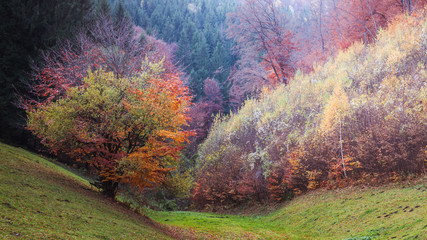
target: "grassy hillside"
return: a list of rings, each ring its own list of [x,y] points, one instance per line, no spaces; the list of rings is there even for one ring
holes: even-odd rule
[[[174,226],[192,229],[210,236],[214,235],[219,239],[360,239],[427,239],[427,178],[424,177],[416,182],[396,184],[378,188],[349,188],[342,190],[331,191],[321,190],[298,197],[279,210],[267,216],[243,216],[188,212],[161,212],[149,211],[148,215],[157,221]]]
[[[339,239],[358,237],[354,239],[427,239],[427,177],[412,183],[395,184],[379,188],[348,188],[344,190],[330,191],[321,190],[296,198],[279,210],[267,216],[251,216],[223,215],[208,213],[186,212],[159,212],[146,210],[148,216],[159,222],[158,224],[131,211],[127,208],[102,196],[91,187],[88,181],[45,159],[21,149],[0,143],[0,239],[169,239],[165,232],[179,239]]]
[[[13,147],[0,143],[0,239],[124,239],[171,239],[160,231],[153,228],[146,224],[143,217],[118,204],[96,192],[86,180],[45,159],[21,149]]]

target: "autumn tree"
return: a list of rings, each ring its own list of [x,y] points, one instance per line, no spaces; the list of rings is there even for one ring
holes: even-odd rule
[[[342,169],[344,176],[347,177],[346,166],[344,158],[343,145],[343,125],[344,117],[346,112],[349,108],[348,98],[342,87],[339,83],[335,88],[333,94],[331,98],[326,106],[323,114],[324,114],[320,127],[324,131],[329,131],[334,125],[338,125],[339,133],[339,139],[340,153]]]
[[[396,16],[403,13],[410,14],[417,9],[422,9],[425,4],[425,1],[420,1],[404,0],[400,1],[390,0],[362,0],[358,1],[342,0],[331,0],[333,1],[319,0],[326,8],[324,11],[324,29],[329,33],[328,38],[324,40],[329,42],[329,47],[333,47],[334,44],[341,48],[348,48],[353,42],[361,40],[366,44],[371,43],[376,37],[379,30],[388,26],[389,23],[393,21]]]
[[[28,127],[32,132],[42,139],[42,142],[54,152],[63,151],[77,161],[87,162],[96,169],[97,173],[101,180],[101,187],[106,194],[114,196],[119,183],[129,183],[140,188],[151,187],[163,182],[176,161],[178,154],[189,134],[181,129],[188,119],[186,115],[190,99],[187,89],[177,75],[161,76],[161,63],[149,65],[149,69],[143,69],[139,75],[134,77],[115,77],[113,72],[106,72],[103,68],[90,73],[82,81],[81,85],[68,88],[63,97],[28,111],[29,118]]]
[[[83,79],[86,75],[88,69],[94,70],[102,67],[106,70],[114,72],[116,76],[130,76],[139,70],[146,52],[146,46],[140,43],[139,39],[135,38],[133,28],[129,21],[124,19],[118,29],[109,15],[105,15],[89,27],[84,29],[73,39],[64,41],[57,47],[43,53],[41,61],[36,63],[32,66],[33,70],[33,81],[29,86],[31,95],[25,97],[23,107],[28,108],[32,106],[47,103],[63,95],[68,88],[81,85]]]
[[[235,41],[237,45],[237,50],[240,55],[244,55],[245,51],[254,51],[257,58],[262,65],[267,70],[270,83],[274,85],[280,83],[287,84],[295,72],[294,63],[292,59],[292,55],[296,45],[293,41],[293,35],[286,27],[288,20],[285,11],[285,6],[281,1],[265,0],[245,0],[242,4],[235,12],[231,12],[227,18],[228,27],[227,32],[227,36]]]
[[[192,139],[191,144],[187,148],[187,152],[189,153],[190,157],[197,152],[197,147],[207,136],[210,128],[213,122],[215,115],[223,111],[223,99],[220,88],[218,82],[214,79],[207,78],[204,82],[204,97],[193,105],[189,113],[190,119],[191,117],[191,122],[188,128],[194,131],[196,135]]]
[[[363,41],[365,46],[375,40],[379,31],[387,27],[395,18],[401,14],[406,14],[410,15],[424,7],[427,1],[389,0],[360,0],[355,1],[345,0],[306,0],[296,2],[286,1],[292,8],[292,14],[290,30],[295,33],[295,37],[299,43],[299,47],[294,56],[296,62],[296,66],[305,72],[309,72],[313,70],[313,64],[317,65],[323,63],[332,56],[336,55],[339,50],[347,48],[357,41]]]
[[[36,105],[43,104],[59,97],[70,87],[77,86],[82,84],[82,80],[86,75],[88,69],[95,70],[102,67],[107,71],[112,71],[116,77],[132,76],[139,72],[143,63],[147,59],[151,62],[158,62],[164,59],[163,66],[164,72],[170,74],[175,73],[180,74],[174,63],[173,55],[174,47],[152,37],[144,35],[143,33],[133,26],[128,18],[124,18],[119,21],[115,20],[109,15],[104,15],[90,26],[81,30],[74,39],[64,41],[57,47],[43,53],[41,61],[33,65],[33,81],[30,85],[30,95],[25,97],[23,107],[26,108]]]
[[[164,181],[167,174],[172,168],[184,141],[189,137],[189,132],[181,129],[186,123],[190,98],[188,90],[183,84],[180,73],[172,62],[171,51],[167,44],[148,36],[142,39],[137,37],[131,24],[127,18],[118,23],[108,16],[104,16],[90,27],[77,36],[75,41],[65,42],[61,47],[46,53],[42,64],[34,67],[34,84],[31,95],[24,98],[22,104],[29,116],[28,127],[55,154],[66,154],[74,161],[86,162],[98,173],[101,187],[106,194],[113,196],[119,183],[129,183],[143,188],[153,186]]]
[[[255,55],[255,51],[248,51],[241,55],[235,66],[232,69],[228,78],[227,77],[227,82],[230,86],[229,95],[229,104],[231,109],[234,110],[238,109],[247,98],[256,97],[260,92],[263,86],[268,86],[270,82],[268,78],[264,68],[259,63]]]

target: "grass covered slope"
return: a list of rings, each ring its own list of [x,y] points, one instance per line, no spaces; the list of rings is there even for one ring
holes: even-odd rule
[[[267,216],[256,216],[252,217],[231,215],[222,215],[207,213],[183,212],[161,212],[149,211],[148,216],[161,223],[195,230],[200,233],[204,233],[208,236],[214,235],[219,239],[427,239],[427,178],[425,177],[414,183],[400,183],[377,188],[351,188],[331,191],[319,190],[296,198],[279,210]]]
[[[161,223],[147,225],[144,218],[94,191],[86,180],[36,155],[15,147],[0,143],[0,239],[22,238],[27,239],[168,239],[164,232],[177,231],[183,233],[176,235],[179,239],[340,239],[356,237],[369,237],[377,239],[425,239],[427,235],[427,178],[423,178],[414,183],[404,183],[369,189],[351,188],[334,191],[321,190],[298,197],[279,210],[267,216],[243,216],[190,212],[165,212],[147,211],[148,216]]]
[[[0,239],[12,239],[16,238],[33,239],[170,239],[166,235],[144,223],[143,217],[116,203],[94,191],[88,181],[36,155],[23,150],[0,143]]]

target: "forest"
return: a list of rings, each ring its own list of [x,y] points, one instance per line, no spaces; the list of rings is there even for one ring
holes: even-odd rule
[[[395,184],[414,184],[425,190],[427,165],[427,2],[422,0],[95,0],[32,1],[11,0],[0,3],[0,134],[1,150],[8,145],[18,146],[46,157],[89,180],[89,186],[106,198],[125,205],[152,220],[144,220],[170,237],[181,239],[300,239],[316,237],[358,239],[356,235],[329,235],[319,230],[318,235],[279,234],[276,226],[270,226],[274,234],[246,232],[235,235],[215,235],[215,230],[201,230],[190,223],[190,231],[183,221],[173,225],[168,219],[186,219],[179,213],[162,213],[168,211],[235,213],[249,213],[300,202],[316,193],[380,188]],[[427,195],[422,191],[413,201],[422,216],[427,210]],[[412,233],[422,238],[426,223],[422,218],[416,224],[425,225]],[[368,239],[394,236],[391,232],[366,235]],[[14,200],[4,198],[2,207],[8,207]],[[1,158],[5,167],[10,161]],[[1,219],[8,219],[12,216],[2,215]],[[0,230],[9,229],[0,224]],[[1,181],[10,182],[7,176]]]

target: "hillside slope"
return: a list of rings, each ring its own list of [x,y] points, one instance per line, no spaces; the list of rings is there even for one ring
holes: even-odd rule
[[[170,239],[165,233],[150,226],[145,218],[137,214],[96,192],[86,180],[36,155],[23,150],[0,143],[0,239],[13,239],[17,238],[32,239]]]
[[[223,215],[208,213],[182,212],[164,212],[148,211],[147,214],[156,221],[173,226],[195,230],[200,235],[214,235],[219,239],[346,239],[350,240],[389,239],[427,239],[427,177],[419,179],[415,182],[398,183],[376,188],[366,188],[356,187],[337,190],[319,190],[296,198],[272,214],[265,216],[253,216]]]
[[[186,212],[159,212],[147,210],[146,214],[161,224],[156,223],[103,196],[95,191],[86,180],[51,162],[27,151],[0,143],[0,239],[170,239],[168,235],[180,239],[341,239],[355,237],[359,239],[425,239],[427,235],[427,177],[411,182],[395,184],[378,188],[350,188],[334,191],[321,190],[296,198],[279,210],[267,216],[251,216],[223,215],[208,213]]]

